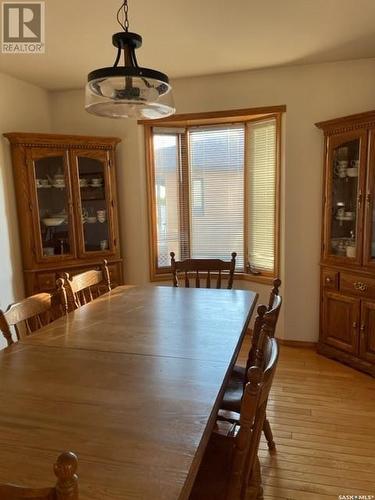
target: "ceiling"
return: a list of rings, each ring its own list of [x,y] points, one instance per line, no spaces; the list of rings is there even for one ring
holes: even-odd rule
[[[172,78],[220,73],[268,67],[375,57],[375,0],[157,0],[129,0],[130,30],[141,33],[144,42],[143,47],[137,51],[140,65],[164,71]],[[112,32],[121,31],[115,20],[115,13],[121,4],[121,0],[46,0],[46,53],[42,55],[16,55],[0,54],[0,71],[4,72],[50,90],[79,88],[84,86],[88,72],[99,67],[112,65],[115,57],[115,50],[111,43]]]

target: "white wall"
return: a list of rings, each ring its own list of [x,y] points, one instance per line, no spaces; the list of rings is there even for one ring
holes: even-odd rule
[[[49,113],[49,98],[47,92],[36,87],[1,73],[0,74],[0,212],[1,216],[0,235],[0,308],[4,309],[11,303],[23,297],[24,291],[18,226],[11,160],[9,142],[1,135],[6,132],[23,131],[35,131],[48,132],[50,124]],[[4,341],[0,334],[0,350]]]
[[[174,84],[176,105],[179,113],[230,109],[283,104],[287,105],[285,125],[285,160],[283,178],[283,242],[282,277],[284,281],[284,317],[281,322],[280,334],[288,339],[311,341],[316,340],[318,331],[319,281],[319,267],[323,141],[321,132],[313,126],[316,121],[374,109],[375,105],[375,59],[292,67],[175,80]],[[100,134],[121,136],[123,143],[119,152],[119,185],[126,278],[128,282],[142,283],[148,280],[147,235],[147,212],[142,130],[134,122],[109,120],[89,116],[83,109],[83,91],[53,93],[51,98],[52,128],[57,132]],[[263,301],[267,298],[268,288],[249,284],[250,288],[259,290]],[[246,286],[243,281],[237,286]]]

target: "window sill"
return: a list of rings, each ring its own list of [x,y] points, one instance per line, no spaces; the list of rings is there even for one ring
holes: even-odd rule
[[[261,284],[268,285],[272,285],[275,277],[271,276],[257,276],[245,273],[235,273],[234,280],[241,280]],[[159,274],[154,274],[150,280],[151,282],[172,281],[172,273],[161,273]]]

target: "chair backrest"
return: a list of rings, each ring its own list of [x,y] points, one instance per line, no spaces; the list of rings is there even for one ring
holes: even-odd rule
[[[269,299],[268,310],[271,310],[274,306],[275,298],[280,295],[279,290],[280,287],[282,282],[281,281],[279,278],[277,278],[273,280],[273,287],[271,291]]]
[[[183,273],[185,287],[190,287],[190,279],[192,278],[196,288],[200,288],[202,280],[206,279],[205,287],[210,289],[216,276],[216,284],[215,288],[220,289],[222,286],[222,278],[227,276],[227,289],[232,289],[236,262],[236,252],[231,253],[231,261],[224,261],[220,259],[189,259],[181,261],[175,261],[175,252],[171,252],[171,268],[173,275],[173,287],[179,287],[179,273]]]
[[[0,500],[25,500],[29,499],[38,500],[79,500],[78,485],[78,477],[76,474],[78,463],[77,456],[69,451],[60,455],[53,467],[57,480],[55,487],[39,489],[29,488],[10,485],[0,485]]]
[[[278,319],[282,303],[282,298],[279,292],[279,288],[281,285],[281,280],[276,278],[273,282],[273,288],[270,294],[268,309],[266,315],[269,333],[269,335],[274,336]]]
[[[87,271],[76,275],[71,278],[68,273],[63,273],[63,277],[57,280],[57,285],[61,292],[62,301],[65,307],[65,311],[69,312],[78,308],[86,304],[102,294],[111,290],[111,285],[107,259],[104,260],[100,268]]]
[[[246,371],[253,365],[256,363],[257,348],[260,332],[264,329],[268,336],[272,338],[274,337],[281,307],[282,305],[282,298],[279,294],[279,290],[278,289],[281,284],[281,280],[277,279],[274,282],[274,286],[271,292],[268,306],[262,305],[258,306],[257,311],[257,316],[255,320],[249,353],[246,366]],[[247,382],[244,379],[244,384]]]
[[[237,500],[241,498],[257,498],[250,495],[246,496],[251,488],[260,486],[260,478],[259,463],[257,455],[261,434],[266,413],[267,402],[276,369],[279,352],[277,340],[268,336],[262,327],[257,347],[258,353],[258,363],[248,369],[248,381],[245,387],[241,405],[239,428],[234,440],[234,448],[231,472],[227,496],[227,500]]]
[[[6,312],[0,311],[0,330],[3,334],[9,347],[14,343],[14,337],[18,340],[25,335],[28,335],[52,321],[57,316],[54,313],[54,296],[47,293],[40,293],[26,298],[19,302],[9,306]]]

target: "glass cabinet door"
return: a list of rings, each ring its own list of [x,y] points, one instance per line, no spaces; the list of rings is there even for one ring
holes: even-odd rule
[[[366,171],[366,160],[365,156],[366,140],[365,132],[359,132],[331,138],[331,142],[328,157],[328,181],[326,197],[327,201],[325,255],[330,258],[347,259],[353,262],[361,262],[362,254],[363,201],[363,193]]]
[[[97,253],[102,254],[113,252],[112,209],[110,176],[109,173],[109,164],[107,152],[103,151],[93,152],[74,152],[72,163],[76,166],[75,172],[79,194],[78,195],[79,202],[77,207],[78,217],[81,223],[80,246],[80,250],[84,255]]]
[[[54,258],[70,258],[74,253],[74,234],[72,226],[71,193],[69,172],[66,152],[61,150],[47,150],[37,149],[30,152],[29,161],[33,167],[30,169],[31,185],[35,187],[35,211],[38,217],[33,217],[35,229],[35,234],[39,235],[39,244],[36,249],[37,257],[42,260]]]
[[[370,143],[369,166],[367,180],[365,206],[365,227],[364,250],[364,265],[375,267],[375,205],[374,201],[375,179],[375,130],[370,130]]]

